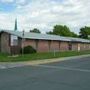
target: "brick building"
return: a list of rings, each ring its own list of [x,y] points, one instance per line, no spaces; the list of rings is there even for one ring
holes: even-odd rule
[[[72,50],[76,51],[83,50],[90,50],[90,41],[85,39],[75,38],[65,37],[54,35],[40,34],[28,32],[23,32],[25,33],[18,31],[2,30],[0,30],[0,52],[12,54],[16,54],[20,53],[20,49],[23,47],[30,45],[31,46],[37,50],[37,52],[44,52],[59,51],[65,51]]]

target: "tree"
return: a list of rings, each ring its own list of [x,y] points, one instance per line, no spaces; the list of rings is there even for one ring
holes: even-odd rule
[[[30,32],[39,33],[41,33],[39,29],[35,28],[32,30],[30,30]]]
[[[53,34],[53,32],[51,31],[47,32],[45,33],[47,34]]]
[[[78,35],[76,33],[72,32],[70,33],[72,34],[71,37],[78,37]]]
[[[52,31],[46,33],[49,34],[53,34],[62,36],[73,37],[77,37],[77,33],[76,35],[75,33],[70,31],[69,26],[68,28],[65,24],[64,26],[62,25],[55,25],[53,31],[51,32]]]
[[[90,38],[88,37],[90,34],[90,27],[84,26],[86,27],[82,27],[80,30],[79,35],[80,33],[79,37],[86,39]]]

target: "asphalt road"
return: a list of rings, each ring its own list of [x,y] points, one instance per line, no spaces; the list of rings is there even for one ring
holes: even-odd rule
[[[55,63],[41,65],[31,66],[26,66],[14,68],[4,69],[0,69],[0,90],[90,90],[90,57],[86,57],[88,58],[76,59],[65,61],[63,61]]]

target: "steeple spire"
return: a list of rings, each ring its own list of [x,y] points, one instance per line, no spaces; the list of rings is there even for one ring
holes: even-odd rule
[[[14,31],[17,31],[17,19],[15,19],[15,24]]]

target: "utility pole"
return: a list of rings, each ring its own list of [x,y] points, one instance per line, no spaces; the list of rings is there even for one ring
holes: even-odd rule
[[[22,34],[22,56],[24,53],[24,37],[25,31],[23,29]]]
[[[53,50],[54,58],[56,55],[56,50],[54,46]],[[53,39],[52,42],[53,44]]]

